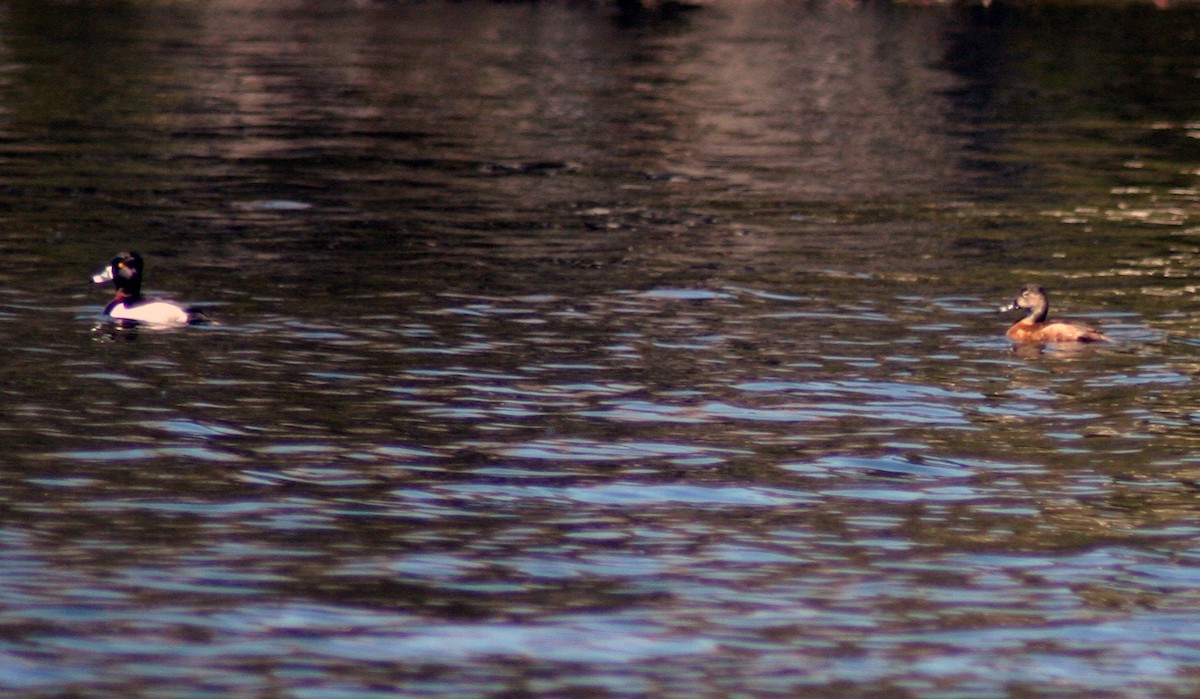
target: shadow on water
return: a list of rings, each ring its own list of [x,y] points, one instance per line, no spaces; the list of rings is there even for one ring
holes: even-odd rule
[[[0,429],[7,472],[0,493],[0,602],[7,633],[0,647],[0,684],[8,693],[227,696],[231,694],[700,696],[777,694],[934,696],[1191,694],[1197,669],[1192,619],[1200,578],[1196,546],[1196,190],[1195,8],[1079,5],[914,6],[766,1],[625,7],[579,3],[93,3],[82,5],[11,3],[0,12],[0,170],[6,195],[0,294]],[[147,256],[147,292],[207,306],[219,325],[110,332],[86,275],[118,249]],[[996,308],[1026,282],[1051,288],[1056,312],[1102,326],[1112,344],[1013,348]]]

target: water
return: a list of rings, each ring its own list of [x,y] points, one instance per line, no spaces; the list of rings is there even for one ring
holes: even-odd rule
[[[1197,421],[1200,110],[1195,7],[1068,5],[949,7],[756,1],[620,16],[612,6],[571,3],[174,3],[8,4],[0,14],[0,175],[3,179],[0,400],[0,687],[11,696],[1124,696],[1193,696],[1200,666]],[[115,329],[98,316],[106,297],[85,284],[94,268],[125,247],[148,257],[148,290],[204,305],[218,324],[177,329]],[[998,307],[1029,281],[1050,287],[1053,310],[1102,325],[1114,344],[1076,348],[1011,348]]]

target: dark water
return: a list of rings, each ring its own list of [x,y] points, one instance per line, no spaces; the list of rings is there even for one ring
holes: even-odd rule
[[[7,696],[306,697],[433,696],[1193,696],[1200,688],[1200,327],[1196,277],[1200,267],[1200,12],[1194,7],[1060,5],[964,7],[753,1],[621,16],[608,4],[156,2],[10,3],[0,7],[0,340],[6,348],[0,370],[0,687]],[[123,247],[146,254],[151,290],[205,306],[220,324],[172,330],[110,328],[86,275]],[[1027,281],[1049,286],[1056,310],[1102,325],[1115,342],[1099,347],[1012,350],[995,309]]]

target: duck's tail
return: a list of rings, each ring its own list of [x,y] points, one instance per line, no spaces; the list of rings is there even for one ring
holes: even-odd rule
[[[219,325],[220,323],[210,317],[203,307],[192,306],[185,309],[188,316],[188,325]]]

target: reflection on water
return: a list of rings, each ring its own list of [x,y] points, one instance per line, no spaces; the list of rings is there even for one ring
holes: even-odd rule
[[[0,166],[6,193],[0,328],[9,355],[0,368],[0,429],[8,472],[0,499],[0,688],[22,695],[649,696],[868,694],[938,696],[1191,694],[1200,643],[1190,624],[1200,585],[1196,516],[1196,205],[1195,10],[1140,7],[929,7],[761,2],[622,16],[606,5],[461,3],[103,3],[74,7],[15,2],[0,14]],[[205,306],[220,324],[174,329],[112,329],[98,317],[105,300],[85,283],[95,261],[126,247],[148,256],[147,290]],[[996,307],[1027,281],[1052,288],[1056,311],[1100,325],[1116,342],[1094,347],[1010,347]]]

